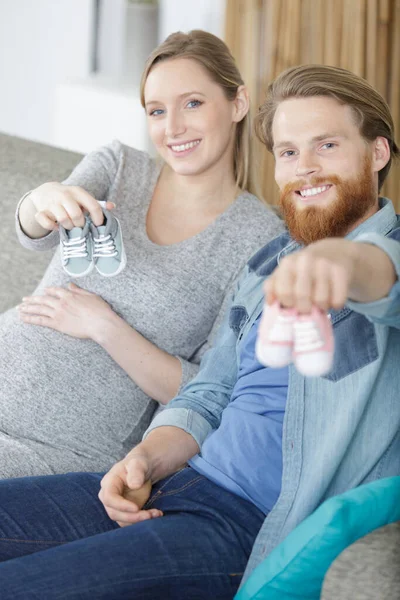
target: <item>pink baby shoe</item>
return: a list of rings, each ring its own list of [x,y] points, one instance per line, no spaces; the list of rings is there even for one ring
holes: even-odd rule
[[[327,374],[331,369],[333,361],[334,347],[334,342],[332,326],[329,316],[327,314],[314,306],[310,314],[298,314],[293,327],[294,337],[293,360],[298,371],[303,375],[317,377]]]
[[[281,368],[292,362],[293,333],[293,329],[297,314],[294,309],[280,307],[280,303],[276,302],[271,305],[265,304],[259,326],[256,344],[256,356],[259,362],[266,366],[274,368]]]

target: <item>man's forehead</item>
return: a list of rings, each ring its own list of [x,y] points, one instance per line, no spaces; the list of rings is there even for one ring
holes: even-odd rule
[[[316,96],[307,98],[294,98],[283,101],[277,106],[272,125],[272,130],[274,141],[274,146],[286,140],[299,136],[309,139],[324,139],[328,136],[343,136],[351,130],[355,131],[358,129],[355,124],[353,114],[350,106],[341,104],[334,99],[324,96]]]

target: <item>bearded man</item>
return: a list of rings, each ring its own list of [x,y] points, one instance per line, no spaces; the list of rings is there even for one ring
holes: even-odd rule
[[[378,196],[397,149],[390,110],[381,96],[361,78],[340,68],[313,65],[288,69],[272,83],[257,118],[257,133],[276,159],[275,177],[281,192],[280,205],[289,231],[262,248],[248,263],[214,347],[205,355],[198,376],[154,420],[142,442],[104,476],[86,473],[0,482],[1,598],[13,598],[21,587],[39,598],[42,589],[55,598],[60,589],[69,597],[212,599],[232,599],[248,561],[245,577],[280,541],[327,498],[376,479],[400,474],[400,282],[400,224],[390,200]],[[262,366],[255,356],[257,332],[265,297],[268,304],[276,303],[304,316],[314,307],[330,313],[336,348],[332,370],[324,377],[306,378],[291,365],[275,369]],[[30,498],[19,511],[18,498]]]

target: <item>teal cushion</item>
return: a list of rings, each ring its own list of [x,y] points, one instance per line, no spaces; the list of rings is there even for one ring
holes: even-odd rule
[[[234,600],[319,600],[323,581],[327,570],[333,561],[344,549],[363,536],[384,525],[400,520],[400,477],[391,477],[370,483],[329,499],[287,536],[255,570],[236,595]]]

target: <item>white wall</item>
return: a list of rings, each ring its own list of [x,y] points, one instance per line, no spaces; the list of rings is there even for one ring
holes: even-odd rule
[[[226,0],[159,0],[160,12],[159,35],[159,42],[163,41],[169,34],[179,30],[185,32],[194,29],[203,29],[212,33],[222,38],[224,33],[225,8],[226,4]]]
[[[90,75],[94,16],[94,0],[0,0],[0,132],[48,143],[63,144],[56,132],[60,113],[57,103],[57,94],[64,84],[71,80],[82,81]],[[194,28],[202,28],[222,37],[224,24],[225,0],[159,0],[159,42],[176,30],[187,31]],[[112,41],[121,29],[121,17],[124,0],[103,0],[107,6],[106,24],[111,38],[108,64],[107,60],[107,48],[100,47],[100,66],[117,65],[114,70],[120,70],[121,50]],[[79,105],[69,107],[68,122],[78,119]],[[86,151],[86,146],[77,141],[68,145]],[[101,122],[96,125],[101,129]]]
[[[56,85],[71,76],[85,77],[89,73],[92,37],[92,0],[0,0],[0,131],[7,133],[50,143],[52,142],[52,119],[54,103],[54,92]]]

